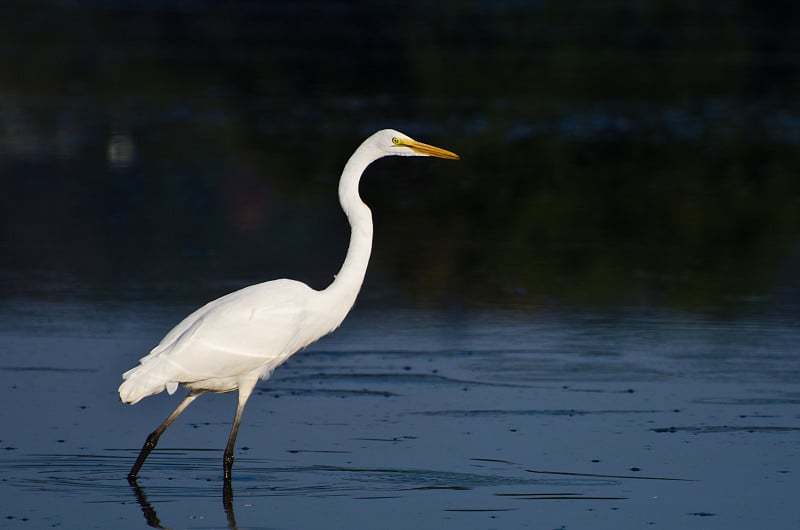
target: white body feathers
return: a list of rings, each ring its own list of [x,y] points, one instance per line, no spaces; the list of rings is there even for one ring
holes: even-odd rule
[[[324,292],[318,292],[299,282],[284,279],[253,285],[227,295],[209,303],[192,313],[168,333],[150,353],[140,360],[140,365],[122,374],[124,381],[119,390],[121,401],[133,404],[145,397],[167,390],[171,395],[180,383],[190,388],[221,392],[237,389],[241,379],[266,378],[291,355],[334,329],[341,323],[350,307],[331,312],[326,306]]]

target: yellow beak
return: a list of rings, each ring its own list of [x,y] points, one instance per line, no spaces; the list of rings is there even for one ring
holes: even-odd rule
[[[413,140],[400,139],[399,144],[409,148],[418,153],[423,155],[436,157],[446,159],[459,160],[460,156],[450,151]]]

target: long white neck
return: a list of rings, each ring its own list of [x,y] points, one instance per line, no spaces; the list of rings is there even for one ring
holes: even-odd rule
[[[345,167],[339,185],[339,196],[341,205],[351,226],[351,237],[347,253],[342,267],[329,287],[323,291],[336,306],[337,312],[341,311],[342,320],[354,303],[363,282],[371,253],[373,230],[371,211],[360,198],[358,188],[361,176],[366,168],[376,157],[374,152],[362,145],[351,157]]]

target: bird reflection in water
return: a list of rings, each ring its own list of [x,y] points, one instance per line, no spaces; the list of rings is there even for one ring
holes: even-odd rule
[[[138,483],[136,478],[129,478],[128,481],[145,518],[147,525],[153,528],[165,529],[170,527],[164,526],[161,522],[155,509],[148,500],[144,490]],[[232,530],[238,529],[233,504],[234,497],[231,480],[224,478],[222,496],[223,506],[226,516],[228,528]]]

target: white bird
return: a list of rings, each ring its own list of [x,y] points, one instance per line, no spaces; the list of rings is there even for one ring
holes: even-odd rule
[[[267,378],[294,353],[337,328],[351,309],[363,282],[371,252],[373,229],[371,211],[361,200],[358,189],[360,177],[370,163],[385,156],[431,156],[448,159],[460,159],[455,153],[416,141],[397,131],[388,129],[376,132],[358,147],[345,166],[339,181],[339,200],[351,226],[351,237],[345,260],[338,274],[326,289],[318,291],[298,281],[281,279],[249,286],[221,297],[196,310],[171,330],[151,352],[140,360],[140,364],[122,375],[124,381],[119,388],[120,400],[133,405],[144,398],[165,391],[172,395],[180,383],[189,389],[189,393],[168,418],[149,435],[128,476],[132,482],[163,432],[197,397],[206,392],[226,392],[238,390],[238,404],[223,460],[224,479],[230,480],[233,461],[233,451],[244,407],[258,380]]]

